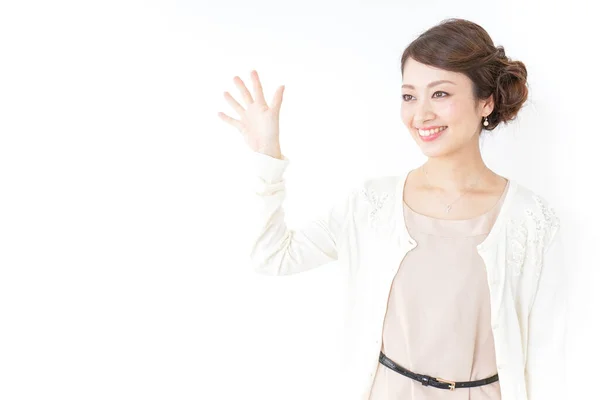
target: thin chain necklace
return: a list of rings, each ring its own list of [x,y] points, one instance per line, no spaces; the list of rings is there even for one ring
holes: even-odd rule
[[[449,213],[451,210],[453,205],[464,196],[467,192],[468,191],[477,185],[480,179],[482,174],[480,174],[477,179],[474,183],[468,186],[467,190],[464,191],[460,196],[450,203],[445,203],[441,198],[441,196],[438,196],[442,204],[444,204],[446,213]],[[428,184],[432,187],[433,187],[429,179],[429,177],[423,165],[421,168],[427,180]]]

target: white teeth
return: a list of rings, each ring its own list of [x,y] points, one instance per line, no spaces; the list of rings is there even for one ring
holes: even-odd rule
[[[448,127],[444,126],[442,127],[437,128],[430,130],[423,130],[419,129],[418,131],[420,136],[422,136],[426,137],[431,135],[439,133],[439,132],[444,130]]]

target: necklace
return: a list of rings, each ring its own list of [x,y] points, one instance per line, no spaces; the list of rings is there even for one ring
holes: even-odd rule
[[[450,203],[445,203],[441,198],[441,196],[437,196],[439,197],[442,204],[444,204],[446,213],[449,213],[451,210],[453,205],[464,196],[467,192],[468,191],[477,185],[480,179],[482,174],[480,174],[477,179],[474,183],[468,186],[467,190],[466,190],[459,196],[453,201]],[[424,173],[425,176],[429,185],[433,187],[433,186],[430,181],[427,173],[423,165],[421,168]]]

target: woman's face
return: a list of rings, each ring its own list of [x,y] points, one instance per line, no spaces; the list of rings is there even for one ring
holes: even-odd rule
[[[472,81],[464,74],[435,68],[418,62],[409,57],[405,64],[403,74],[402,97],[401,113],[403,122],[424,154],[429,157],[435,157],[446,156],[461,150],[469,146],[478,146],[478,140],[481,129],[482,117],[489,115],[493,109],[492,95],[488,101],[474,99]]]

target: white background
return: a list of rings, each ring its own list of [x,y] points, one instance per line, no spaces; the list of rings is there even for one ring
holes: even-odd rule
[[[598,321],[600,262],[597,255],[598,107],[596,16],[584,2],[462,1],[182,1],[177,2],[143,1],[2,2],[0,9],[0,399],[331,399],[344,378],[336,370],[342,320],[340,266],[335,263],[293,277],[264,277],[249,269],[247,246],[251,229],[246,223],[253,176],[242,135],[216,117],[219,111],[234,115],[222,95],[228,90],[240,99],[231,79],[237,74],[249,84],[250,71],[257,68],[269,101],[278,85],[286,84],[281,117],[281,146],[291,163],[285,175],[288,192],[285,209],[288,224],[294,228],[327,208],[331,201],[364,176],[399,174],[424,160],[400,121],[400,57],[405,46],[421,32],[448,17],[468,18],[482,25],[511,58],[524,61],[529,71],[530,99],[517,121],[486,136],[482,143],[485,159],[494,170],[527,186],[549,200],[562,218],[572,286],[568,349],[569,388],[574,400],[597,393]]]

